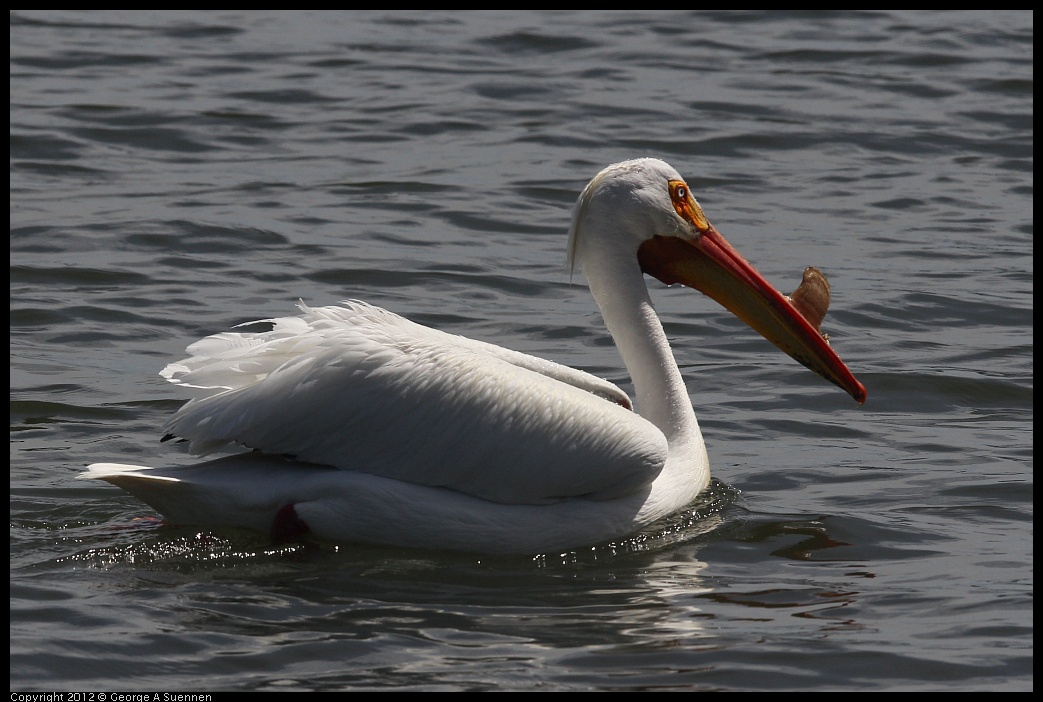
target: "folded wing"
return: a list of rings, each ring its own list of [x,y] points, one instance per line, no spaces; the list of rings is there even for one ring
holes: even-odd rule
[[[302,305],[300,317],[275,319],[271,332],[216,334],[188,347],[191,357],[165,368],[162,375],[205,396],[187,403],[165,426],[169,434],[189,440],[193,453],[204,454],[234,444],[315,463],[426,485],[444,487],[498,503],[543,504],[577,496],[606,500],[642,490],[656,478],[667,458],[666,440],[658,429],[629,410],[629,400],[616,386],[593,376],[545,360],[430,329],[365,303],[349,302],[339,306],[312,308]]]

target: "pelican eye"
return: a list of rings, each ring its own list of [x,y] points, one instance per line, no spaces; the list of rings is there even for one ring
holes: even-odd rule
[[[691,196],[688,186],[683,181],[673,180],[669,182],[671,201],[676,212],[699,232],[705,232],[710,225],[698,204]]]
[[[669,183],[669,188],[670,196],[675,208],[679,208],[685,205],[690,196],[690,192],[688,186],[682,181],[672,179]]]

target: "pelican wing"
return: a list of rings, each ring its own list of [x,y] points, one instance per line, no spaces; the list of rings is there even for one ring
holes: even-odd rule
[[[193,453],[206,454],[231,444],[423,485],[443,487],[500,503],[539,504],[580,496],[606,500],[635,492],[653,483],[667,459],[667,442],[661,431],[629,410],[629,400],[616,386],[586,373],[503,348],[431,329],[365,303],[347,302],[340,306],[310,308],[301,303],[301,316],[276,319],[270,332],[217,334],[187,348],[192,357],[166,367],[161,374],[173,382],[199,389],[204,396],[183,406],[165,426],[169,434],[190,440]]]

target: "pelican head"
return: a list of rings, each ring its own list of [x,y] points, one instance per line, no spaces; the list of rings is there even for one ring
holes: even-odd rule
[[[585,269],[591,289],[603,312],[612,307],[608,286],[623,280],[632,288],[634,276],[644,272],[669,285],[681,283],[714,299],[794,359],[849,393],[859,404],[866,400],[866,390],[828,344],[828,338],[818,329],[829,303],[829,282],[816,268],[807,269],[801,286],[789,297],[779,292],[727,242],[709,221],[683,178],[673,167],[657,158],[640,158],[611,165],[595,176],[581,193],[574,210],[569,235],[569,264],[572,269],[578,261]]]

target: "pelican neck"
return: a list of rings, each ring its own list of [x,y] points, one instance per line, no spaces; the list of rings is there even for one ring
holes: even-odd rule
[[[699,431],[690,399],[661,322],[655,311],[636,258],[633,265],[615,269],[612,273],[584,261],[584,268],[590,289],[598,305],[605,323],[619,351],[634,384],[638,413],[661,430],[671,444],[689,439]]]

